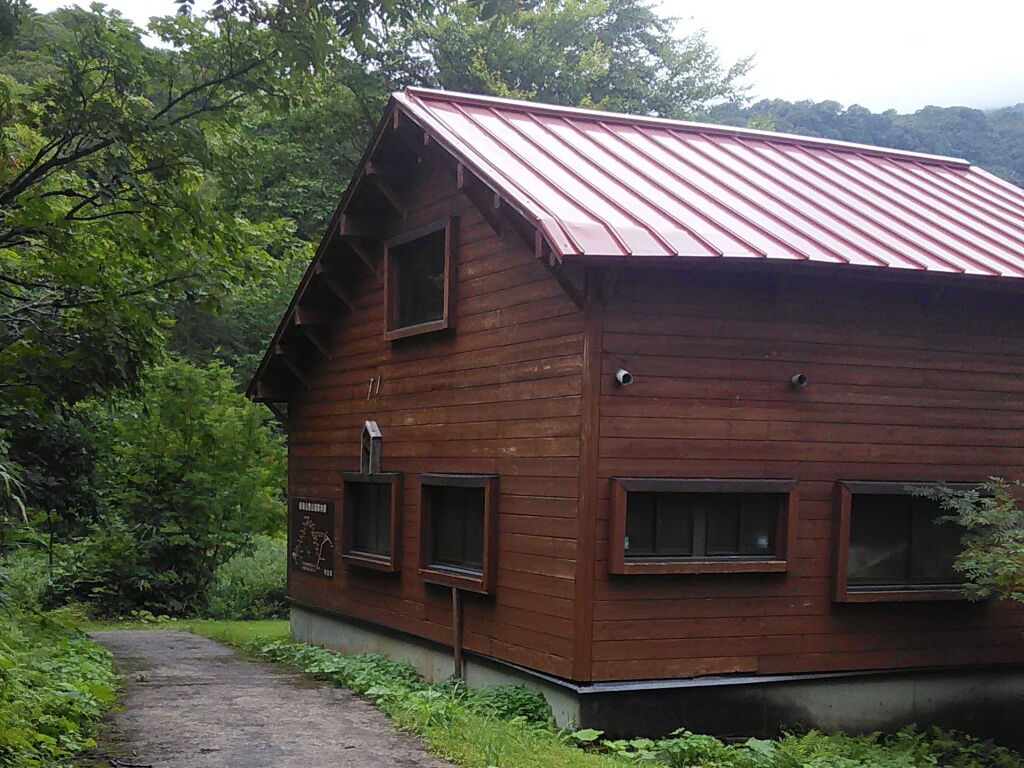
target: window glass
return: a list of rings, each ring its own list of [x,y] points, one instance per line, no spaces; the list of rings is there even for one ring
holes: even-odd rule
[[[926,584],[953,584],[961,582],[965,578],[953,569],[953,562],[962,549],[961,538],[961,529],[953,523],[936,521],[943,513],[934,501],[915,497],[911,531],[912,555],[910,561],[910,582]]]
[[[682,556],[691,555],[693,550],[694,518],[692,510],[688,508],[685,497],[681,494],[662,493],[656,494],[657,518],[657,552],[663,555]]]
[[[352,510],[353,531],[352,536],[352,550],[382,555],[390,555],[391,521],[390,517],[391,489],[389,484],[349,481],[346,485]]]
[[[740,524],[737,550],[740,554],[759,555],[767,555],[774,552],[776,520],[780,504],[778,499],[768,494],[746,494],[741,497],[742,510],[739,520]]]
[[[444,314],[445,260],[445,230],[439,231],[389,250],[390,268],[395,270],[395,295],[394,317],[395,327],[402,328],[442,319]]]
[[[469,488],[453,486],[431,486],[426,490],[430,497],[430,510],[433,542],[432,563],[479,571],[483,568],[484,510],[484,488]]]
[[[644,558],[770,556],[775,552],[776,531],[785,495],[776,493],[738,493],[660,492],[631,491],[627,493],[626,524],[626,558]]]
[[[707,512],[707,533],[706,554],[711,555],[725,555],[737,553],[740,527],[740,511],[739,496],[732,494],[716,496],[709,494],[700,494],[700,506]]]
[[[627,551],[634,556],[654,554],[656,550],[655,545],[655,537],[657,513],[657,503],[658,495],[651,493],[629,493],[627,500],[627,518],[626,525]]]
[[[963,580],[952,568],[953,559],[960,550],[960,531],[955,525],[935,522],[942,513],[937,503],[927,499],[901,494],[855,494],[851,500],[850,532],[848,556],[848,583],[852,586],[910,586],[959,583]]]

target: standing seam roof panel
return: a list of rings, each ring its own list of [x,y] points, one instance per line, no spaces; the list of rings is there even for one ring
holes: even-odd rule
[[[907,234],[903,224],[892,220],[883,200],[875,200],[873,193],[840,185],[836,182],[834,174],[830,175],[817,158],[804,156],[798,148],[788,147],[761,146],[757,148],[756,152],[791,176],[798,177],[825,197],[832,200],[842,215],[861,221],[863,226],[877,240],[883,243],[889,255],[881,261],[896,259],[908,262],[906,268],[922,270],[926,268],[926,262],[936,258],[935,253],[922,249],[922,244]]]
[[[642,117],[416,88],[393,95],[400,107],[537,225],[555,257],[761,258],[861,265],[867,267],[1024,277],[1024,191],[959,159],[738,128]]]
[[[794,188],[801,180],[782,176],[776,177],[759,169],[753,159],[728,152],[718,142],[709,138],[706,145],[691,143],[690,147],[722,170],[731,174],[754,189],[756,194],[776,203],[795,217],[794,221],[801,222],[805,233],[811,236],[811,230],[815,239],[839,258],[852,263],[882,267],[886,263],[856,241],[862,237],[849,222],[834,216],[825,199],[815,201]],[[834,219],[830,227],[822,219],[821,214]],[[751,155],[748,149],[744,154]]]
[[[720,256],[724,253],[698,232],[699,227],[687,213],[693,213],[681,197],[653,178],[643,178],[635,168],[624,162],[623,158],[611,153],[588,133],[568,119],[550,120],[544,124],[539,118],[533,117],[537,122],[544,125],[547,130],[562,139],[563,145],[579,157],[597,168],[607,177],[617,183],[620,189],[627,190],[632,198],[653,211],[670,223],[663,233],[667,239],[674,234],[682,234],[688,239],[696,241],[709,255]],[[587,146],[597,152],[602,160],[600,164],[581,147],[561,137],[565,128],[573,135],[585,141]],[[672,203],[685,206],[683,212],[673,212],[666,206]],[[634,181],[638,179],[654,188],[644,191]],[[662,202],[658,202],[654,195],[655,190],[663,196]],[[685,252],[685,248],[674,245],[677,253]],[[611,172],[611,166],[615,167],[616,173]],[[633,182],[626,182],[627,175]]]
[[[878,249],[885,249],[895,258],[912,262],[910,268],[920,268],[922,263],[894,250],[893,238],[874,221],[859,210],[844,207],[842,202],[843,192],[838,195],[832,194],[814,178],[813,174],[792,174],[784,163],[756,149],[736,148],[728,139],[719,143],[718,148],[730,156],[732,160],[755,172],[769,184],[778,185],[824,216],[850,241],[876,266],[886,266],[886,259],[878,255]]]

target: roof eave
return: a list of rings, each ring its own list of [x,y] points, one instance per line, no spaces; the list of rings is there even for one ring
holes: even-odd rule
[[[295,309],[313,278],[318,265],[328,251],[333,239],[339,235],[340,221],[357,189],[364,178],[366,167],[396,110],[396,101],[393,93],[366,148],[357,165],[351,180],[334,211],[312,259],[288,305],[262,358],[246,389],[245,395],[251,400],[258,402],[267,400],[257,397],[258,385],[265,375],[274,355],[274,351],[280,343],[294,315]]]

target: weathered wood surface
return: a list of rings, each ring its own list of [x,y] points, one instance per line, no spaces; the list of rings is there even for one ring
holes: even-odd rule
[[[595,588],[593,678],[620,679],[737,672],[774,673],[1024,661],[1024,612],[1006,605],[953,602],[844,605],[830,602],[834,569],[833,544],[837,480],[981,480],[994,473],[1014,477],[1024,474],[1024,304],[1022,296],[972,287],[936,293],[901,281],[872,280],[838,267],[834,277],[788,278],[783,291],[769,278],[738,272],[637,272],[621,274],[604,318],[604,373],[601,405],[597,583]],[[800,484],[798,539],[788,574],[606,576],[610,477],[636,476],[796,478]],[[619,366],[631,370],[635,382],[627,388],[615,387],[612,374]],[[807,389],[791,389],[788,379],[798,372],[809,376]]]
[[[447,216],[459,216],[454,316],[455,331],[390,342],[383,339],[382,275],[366,273],[344,285],[354,309],[341,315],[332,335],[330,361],[309,359],[309,390],[290,408],[289,455],[290,493],[338,498],[342,470],[358,469],[359,434],[365,419],[375,419],[383,432],[383,471],[404,473],[401,573],[385,574],[339,564],[333,581],[314,580],[292,572],[289,593],[298,599],[447,644],[452,638],[451,590],[424,583],[419,574],[419,473],[492,473],[500,475],[497,591],[493,596],[464,595],[462,639],[465,648],[558,675],[571,677],[575,620],[574,605],[583,322],[570,299],[518,237],[499,238],[467,197],[455,189],[454,178],[422,174],[403,193],[408,217],[384,222],[389,236]],[[380,390],[369,386],[370,379],[380,377]]]

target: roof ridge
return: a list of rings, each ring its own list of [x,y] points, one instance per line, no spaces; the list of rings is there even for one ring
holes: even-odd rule
[[[421,87],[407,87],[404,91],[396,92],[392,96],[431,100],[439,100],[482,105],[524,112],[569,116],[589,121],[610,121],[622,124],[638,124],[677,129],[693,132],[703,132],[789,144],[810,145],[843,151],[958,167],[971,167],[971,163],[965,159],[831,139],[703,122],[680,120],[625,113],[564,106],[542,102],[535,102],[478,94]]]

